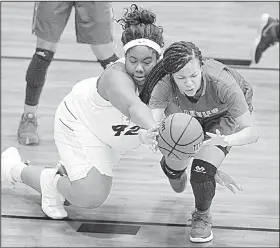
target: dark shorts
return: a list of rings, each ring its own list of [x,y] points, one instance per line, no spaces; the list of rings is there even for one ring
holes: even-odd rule
[[[236,132],[238,128],[237,124],[232,116],[230,116],[228,112],[226,112],[221,114],[214,117],[204,118],[195,118],[198,120],[202,127],[204,132],[205,137],[204,140],[206,140],[210,138],[206,133],[207,132],[216,133],[216,129],[218,129],[222,135],[228,135],[232,134]],[[216,146],[219,148],[223,151],[225,155],[227,155],[231,147],[227,146],[228,147]]]
[[[60,39],[62,33],[65,28],[71,13],[73,6],[75,9],[75,25],[77,42],[96,45],[107,44],[113,41],[113,10],[110,2],[95,2],[92,1],[88,2],[35,2],[32,27],[32,33],[36,35],[40,38],[47,41],[57,43]]]

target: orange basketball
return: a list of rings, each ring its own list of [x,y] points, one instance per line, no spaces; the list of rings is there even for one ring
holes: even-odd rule
[[[204,137],[203,129],[198,121],[193,117],[187,114],[183,113],[176,113],[170,115],[161,121],[159,130],[158,145],[159,149],[163,155],[175,160],[185,160],[194,155],[202,144]]]

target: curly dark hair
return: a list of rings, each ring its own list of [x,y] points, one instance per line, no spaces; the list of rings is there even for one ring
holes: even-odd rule
[[[163,32],[163,28],[160,26],[156,26],[155,23],[156,19],[156,15],[148,9],[144,9],[133,3],[129,8],[125,8],[125,12],[122,18],[115,21],[121,25],[124,30],[122,34],[121,40],[124,45],[133,40],[143,38],[149,39],[155,42],[162,48],[164,47]]]
[[[202,56],[201,52],[197,46],[191,42],[179,41],[180,42],[175,42],[170,45],[163,53],[163,57],[151,71],[147,77],[142,91],[139,96],[142,101],[146,104],[148,104],[153,90],[158,81],[168,74],[172,74],[180,70],[194,57],[198,58],[202,66],[204,60]],[[173,82],[170,82],[174,84],[174,80],[170,80]]]

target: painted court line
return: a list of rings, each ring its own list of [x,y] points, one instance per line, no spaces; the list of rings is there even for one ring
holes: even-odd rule
[[[24,216],[6,215],[1,215],[2,218],[11,219],[20,219],[35,220],[62,221],[88,223],[98,223],[111,224],[139,226],[162,226],[183,227],[189,227],[192,225],[188,224],[164,223],[148,222],[143,222],[123,221],[119,221],[99,220],[95,220],[77,219],[73,219],[67,218],[60,220],[54,220],[47,217]],[[232,230],[238,230],[243,231],[241,230],[249,231],[270,232],[279,232],[279,229],[273,228],[251,227],[228,226],[217,226],[213,225],[212,227],[213,229]]]
[[[241,59],[236,59],[218,58],[212,58],[232,67],[233,68],[239,69],[254,70],[260,70],[275,71],[279,71],[279,68],[275,68],[257,67],[252,67],[250,66],[251,62],[251,60]],[[52,61],[63,62],[83,63],[97,63],[97,61],[95,60],[91,60],[71,59],[62,59],[56,58]],[[1,56],[2,59],[10,59],[27,60],[31,60],[31,58],[30,57],[16,56]]]

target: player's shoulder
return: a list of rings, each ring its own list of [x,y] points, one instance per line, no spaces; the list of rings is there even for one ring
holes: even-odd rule
[[[216,60],[212,59],[204,59],[202,69],[205,75],[205,77],[209,80],[218,80],[219,76],[226,66],[220,62]]]
[[[158,83],[157,84],[161,87],[167,88],[171,88],[172,84],[171,80],[172,82],[171,76],[172,75],[168,74],[167,75],[160,79]]]
[[[150,106],[163,108],[162,107],[164,106],[165,109],[167,103],[171,100],[174,94],[174,93],[171,81],[171,77],[170,75],[166,75],[166,76],[159,80],[159,81],[155,86],[153,90],[151,95]]]
[[[152,95],[155,97],[159,97],[159,96],[172,94],[172,88],[171,77],[170,75],[166,75],[158,81],[153,90]]]
[[[105,69],[104,73],[106,73],[107,72],[112,74],[117,72],[121,72],[125,74],[127,74],[125,67],[125,58],[123,57],[119,59],[111,64]]]
[[[100,76],[100,81],[105,81],[109,83],[123,80],[129,78],[129,76],[125,68],[125,64],[117,61],[109,66]]]
[[[236,84],[236,80],[233,76],[227,65],[213,59],[206,59],[204,62],[203,67],[203,71],[205,79],[213,85],[216,85],[216,87],[223,87],[227,85],[229,86],[235,84]]]
[[[99,91],[104,91],[106,92],[112,90],[116,92],[120,92],[130,88],[135,89],[135,84],[131,77],[128,74],[125,68],[125,64],[121,62],[115,62],[106,69],[100,76],[98,82],[98,87]]]

